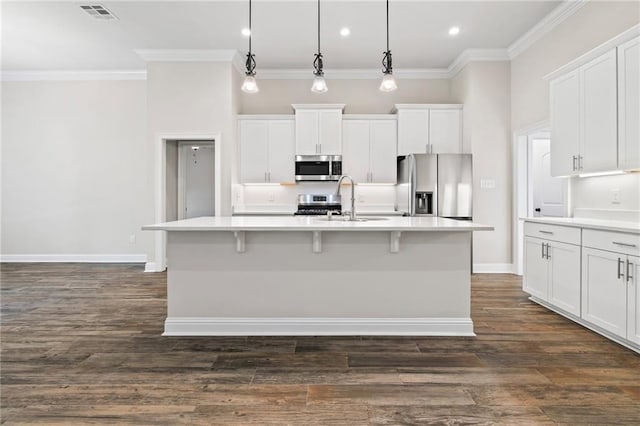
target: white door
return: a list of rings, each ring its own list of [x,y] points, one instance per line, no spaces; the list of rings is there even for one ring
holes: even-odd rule
[[[370,170],[370,128],[369,121],[365,120],[345,120],[343,123],[343,165],[342,172],[352,177],[358,183],[369,182]]]
[[[429,110],[398,110],[398,155],[405,155],[413,153],[425,153],[428,151],[429,137]]]
[[[549,289],[548,302],[576,316],[580,316],[581,288],[580,273],[581,275],[581,250],[580,246],[556,242],[548,242],[549,246],[548,250],[549,270]]]
[[[288,183],[295,182],[295,124],[293,120],[270,120],[268,124],[268,181],[274,183]]]
[[[461,125],[461,119],[462,111],[459,109],[442,109],[444,110],[431,109],[429,112],[429,141],[432,153],[460,153],[462,150]]]
[[[295,129],[296,151],[296,155],[314,155],[319,154],[319,143],[318,134],[319,130],[318,123],[318,112],[309,110],[296,110],[295,115]]]
[[[615,170],[617,166],[617,67],[616,50],[614,49],[585,65],[581,68],[582,78],[582,103],[583,107],[582,128],[581,164],[580,173]],[[634,119],[638,121],[638,115]]]
[[[531,142],[531,162],[530,160],[531,172],[532,208],[534,217],[565,217],[567,214],[567,192],[568,182],[566,178],[551,177],[551,164],[550,139],[533,139]]]
[[[525,237],[524,246],[524,267],[523,290],[531,295],[546,301],[548,294],[548,262],[543,256],[543,243],[547,242],[540,239],[529,237]]]
[[[626,338],[627,306],[627,285],[624,279],[624,270],[626,255],[619,254],[591,248],[582,248],[582,318],[587,321],[621,337]]]
[[[390,183],[395,184],[397,181],[397,122],[394,120],[372,120],[370,123],[370,181],[376,183]]]
[[[319,136],[320,154],[327,155],[342,155],[342,110],[319,110]]]
[[[619,128],[619,149],[618,153],[619,169],[635,169],[640,168],[640,118],[640,73],[640,37],[618,46],[618,102],[619,108],[618,112]]]
[[[268,164],[267,150],[268,132],[268,122],[265,120],[240,120],[240,179],[242,183],[261,183],[266,182],[267,178]]]
[[[214,191],[214,150],[213,143],[204,143],[192,142],[181,144],[182,163],[184,166],[184,179],[182,187],[182,196],[184,209],[182,219],[205,216],[215,216]]]
[[[625,274],[630,274],[630,277],[627,277],[628,301],[627,339],[637,344],[640,344],[640,280],[639,276],[640,272],[640,257],[632,256],[628,256]]]
[[[551,176],[565,176],[573,174],[576,170],[576,160],[579,153],[580,129],[580,80],[579,69],[555,80],[550,83],[551,117]]]

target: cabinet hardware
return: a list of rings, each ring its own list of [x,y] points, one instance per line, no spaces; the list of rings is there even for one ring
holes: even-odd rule
[[[552,257],[549,254],[550,245],[548,242],[546,245],[546,259],[550,259]]]
[[[545,243],[542,243],[541,246],[541,258],[545,259]]]
[[[583,156],[578,156],[578,164],[579,170],[583,170]]]
[[[546,234],[553,235],[553,232],[549,231],[541,230],[538,231],[541,233]]]
[[[624,276],[621,272],[621,264],[624,264],[624,261],[620,258],[618,258],[618,262],[617,277],[619,279]]]
[[[577,159],[575,155],[573,156],[572,157],[573,161],[572,162],[572,171],[575,171],[576,169],[576,161]]]
[[[264,181],[267,182],[268,182],[267,173],[265,170],[264,175]]]
[[[634,244],[619,242],[613,241],[612,243],[616,245],[627,247],[630,247],[635,248],[636,246],[636,244]]]
[[[271,182],[271,175],[269,171],[268,174],[268,182]]]
[[[631,272],[633,265],[628,259],[626,262],[626,281],[628,282],[632,280],[633,278],[633,276],[631,274]]]

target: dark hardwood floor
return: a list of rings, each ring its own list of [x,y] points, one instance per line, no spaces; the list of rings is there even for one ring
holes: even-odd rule
[[[581,424],[640,424],[640,356],[528,301],[518,277],[509,275],[479,275],[473,277],[472,314],[476,328],[476,338],[352,337],[223,337],[173,338],[161,337],[165,312],[165,274],[144,274],[140,265],[2,264],[1,385],[1,421],[5,424],[256,424],[342,425],[457,424]]]

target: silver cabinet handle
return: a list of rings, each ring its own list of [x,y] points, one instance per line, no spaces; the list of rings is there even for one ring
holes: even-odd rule
[[[572,170],[575,171],[576,169],[576,164],[577,158],[574,154],[574,156],[572,156],[573,161],[572,164]]]
[[[636,244],[632,244],[628,243],[620,242],[613,241],[612,243],[616,245],[627,247],[630,247],[635,248],[636,246]]]
[[[584,169],[583,168],[583,156],[579,156],[578,159],[579,159],[578,164],[580,170]]]
[[[538,231],[541,233],[546,234],[553,235],[553,232],[549,231],[541,230]]]
[[[550,244],[548,243],[545,245],[547,246],[546,249],[546,259],[550,259],[552,257],[549,254]]]
[[[546,243],[542,243],[541,246],[541,258],[545,259],[545,247]]]
[[[632,280],[633,278],[632,274],[631,276],[631,272],[633,265],[627,258],[626,265],[626,281],[628,282]]]
[[[265,170],[264,175],[264,181],[267,182],[268,182],[267,173]]]
[[[619,279],[624,276],[623,275],[621,272],[621,265],[625,263],[624,262],[621,258],[618,258],[617,278]]]

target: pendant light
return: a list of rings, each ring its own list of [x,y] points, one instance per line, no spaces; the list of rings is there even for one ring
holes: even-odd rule
[[[246,60],[245,65],[246,69],[245,74],[246,75],[243,83],[241,89],[243,91],[250,94],[257,93],[259,90],[255,77],[255,70],[256,66],[255,55],[251,53],[252,27],[251,23],[252,7],[252,2],[253,1],[249,0],[249,49]]]
[[[393,91],[397,89],[397,85],[394,77],[392,73],[392,58],[391,51],[389,48],[389,0],[386,0],[386,16],[387,48],[386,52],[383,53],[383,59],[382,63],[383,67],[383,78],[380,85],[379,90],[385,92],[389,92]]]
[[[318,15],[317,13],[318,21],[318,52],[315,56],[313,64],[315,77],[311,89],[311,91],[315,93],[324,93],[328,91],[328,87],[324,78],[323,66],[323,62],[322,55],[320,49],[320,0],[318,0]]]

